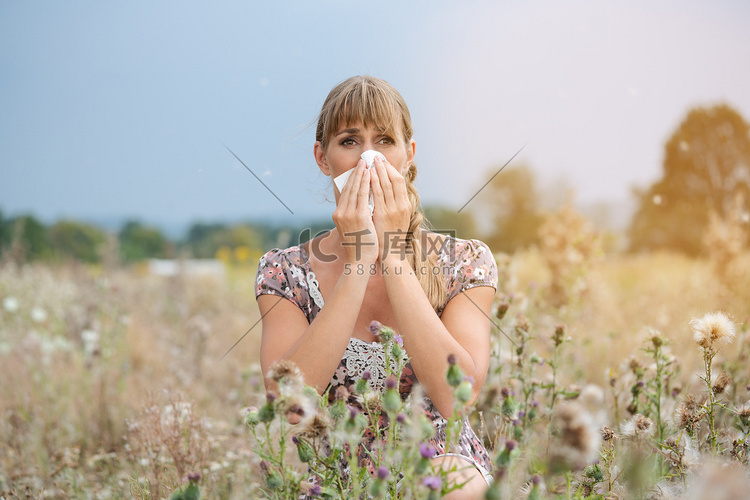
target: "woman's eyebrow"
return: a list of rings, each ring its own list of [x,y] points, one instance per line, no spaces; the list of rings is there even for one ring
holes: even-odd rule
[[[335,134],[335,136],[337,136],[345,134],[352,134],[357,133],[361,130],[358,128],[347,128],[349,129],[345,129]]]

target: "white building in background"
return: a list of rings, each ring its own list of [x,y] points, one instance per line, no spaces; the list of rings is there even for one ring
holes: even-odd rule
[[[189,276],[209,276],[221,278],[225,277],[225,265],[221,260],[215,259],[148,259],[147,264],[147,273],[159,276],[174,276],[179,274]]]

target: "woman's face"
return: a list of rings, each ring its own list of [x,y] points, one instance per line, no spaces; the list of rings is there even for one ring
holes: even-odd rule
[[[395,131],[395,137],[382,132],[378,128],[371,124],[365,128],[362,122],[352,124],[347,124],[333,134],[324,149],[320,142],[316,142],[314,150],[317,163],[324,174],[334,178],[355,167],[364,151],[374,150],[383,154],[391,165],[395,167],[403,176],[413,160],[415,152],[415,143],[413,139],[405,143],[399,126]],[[336,191],[336,200],[340,194]]]

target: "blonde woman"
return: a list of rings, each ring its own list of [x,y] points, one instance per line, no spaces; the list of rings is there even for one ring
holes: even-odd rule
[[[469,482],[446,498],[477,498],[487,488],[491,464],[486,450],[466,420],[456,449],[445,450],[445,416],[453,414],[453,390],[445,378],[449,356],[475,382],[471,403],[478,397],[489,365],[490,309],[497,286],[497,268],[489,248],[479,240],[465,240],[428,232],[414,183],[416,175],[415,147],[409,111],[401,95],[388,82],[369,76],[355,77],[340,83],[327,96],[318,119],[314,156],[321,172],[332,179],[353,170],[342,190],[334,186],[336,206],[332,216],[336,228],[302,245],[268,251],[260,260],[255,291],[262,318],[261,364],[265,373],[278,360],[290,360],[300,368],[306,383],[322,393],[330,387],[331,399],[340,385],[349,388],[364,376],[375,389],[383,386],[382,348],[369,328],[373,319],[392,327],[400,335],[410,360],[401,376],[399,390],[406,395],[417,381],[425,393],[428,413],[437,430],[432,443],[439,452],[433,461],[453,474],[452,479]],[[361,156],[367,149],[381,153],[369,170]]]

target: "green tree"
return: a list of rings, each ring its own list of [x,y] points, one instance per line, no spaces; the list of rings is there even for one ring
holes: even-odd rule
[[[123,259],[127,262],[134,262],[150,258],[162,258],[167,256],[169,245],[167,238],[163,235],[159,229],[144,225],[137,221],[128,221],[123,226],[118,235],[120,253]]]
[[[661,248],[681,251],[693,255],[698,254],[701,250],[702,237],[709,221],[709,213],[714,212],[720,217],[725,217],[731,207],[736,194],[744,195],[745,212],[750,201],[750,126],[737,111],[723,104],[709,108],[697,107],[690,111],[666,144],[662,177],[648,188],[636,191],[638,206],[629,230],[631,249],[635,251],[650,250]]]
[[[474,218],[471,212],[467,211],[458,212],[455,208],[433,205],[424,207],[424,213],[433,229],[438,232],[454,231],[457,237],[465,239],[476,238],[480,236],[478,232]]]
[[[492,227],[484,237],[484,240],[494,252],[511,252],[538,243],[538,230],[543,220],[540,205],[540,198],[534,173],[528,166],[523,166],[507,168],[498,174],[478,195],[477,219],[492,221]],[[486,175],[489,179],[496,170]]]
[[[63,258],[68,258],[91,263],[97,262],[101,259],[100,248],[106,241],[106,234],[100,229],[92,225],[69,220],[65,220],[55,223],[49,230],[49,239],[54,250],[57,255]]]
[[[49,240],[48,229],[32,215],[24,215],[6,219],[0,213],[0,255],[11,254],[12,259],[27,260],[32,260],[49,258],[52,254]]]

